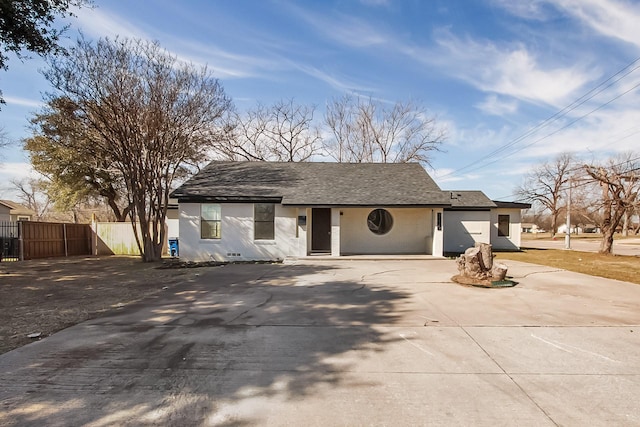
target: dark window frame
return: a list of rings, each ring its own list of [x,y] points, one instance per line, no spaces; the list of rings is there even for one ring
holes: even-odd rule
[[[275,240],[275,203],[254,203],[254,240]]]
[[[510,219],[510,215],[506,214],[502,214],[498,215],[498,236],[501,237],[510,237],[510,226],[511,224]],[[506,235],[504,228],[506,225]],[[506,223],[504,222],[506,217]]]

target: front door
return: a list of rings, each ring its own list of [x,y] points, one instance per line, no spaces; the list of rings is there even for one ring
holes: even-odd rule
[[[311,248],[313,252],[331,252],[331,208],[312,208],[312,239]]]

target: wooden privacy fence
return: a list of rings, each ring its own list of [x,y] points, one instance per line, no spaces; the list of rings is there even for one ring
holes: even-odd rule
[[[131,223],[106,223],[80,224],[56,223],[20,221],[18,222],[0,222],[0,261],[23,260],[57,257],[91,255],[140,255]],[[174,224],[165,224],[165,242],[163,246],[163,254],[168,255],[167,238],[170,229],[177,237],[177,219]]]
[[[92,224],[95,239],[94,254],[99,255],[140,255],[140,251],[137,244],[132,224],[128,222],[112,223],[114,222],[96,222]],[[163,245],[163,256],[168,254],[167,238],[169,226],[165,224],[165,241]],[[138,223],[137,231],[138,237],[141,239],[140,227]]]
[[[30,259],[71,256],[84,255],[92,255],[92,232],[89,224],[77,224],[53,223],[20,221],[20,241],[22,248],[22,259]]]

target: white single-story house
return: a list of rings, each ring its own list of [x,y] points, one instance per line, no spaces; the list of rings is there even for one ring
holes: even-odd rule
[[[521,219],[521,210],[530,208],[530,204],[524,203],[497,201],[491,201],[482,191],[447,191],[450,195],[450,206],[444,208],[444,254],[458,254],[464,252],[466,248],[473,247],[475,243],[490,243],[495,251],[516,251],[520,249]]]
[[[32,221],[36,214],[34,211],[18,203],[8,200],[0,200],[0,221],[7,221],[11,222],[22,221]]]
[[[441,190],[420,164],[414,163],[389,164],[371,163],[342,163],[222,162],[214,161],[173,192],[171,197],[178,200],[180,258],[190,261],[281,260],[287,257],[300,257],[317,254],[336,256],[362,254],[422,254],[441,256],[449,252],[460,253],[476,242],[492,243],[496,249],[518,250],[520,242],[520,209],[529,205],[491,201],[480,191],[453,192]]]

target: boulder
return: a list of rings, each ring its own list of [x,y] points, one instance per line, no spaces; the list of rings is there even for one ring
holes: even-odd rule
[[[477,243],[474,247],[467,249],[456,261],[457,266],[459,271],[459,275],[454,277],[457,282],[468,284],[473,283],[490,285],[494,281],[501,281],[505,280],[507,272],[507,265],[500,263],[494,263],[491,244]]]

